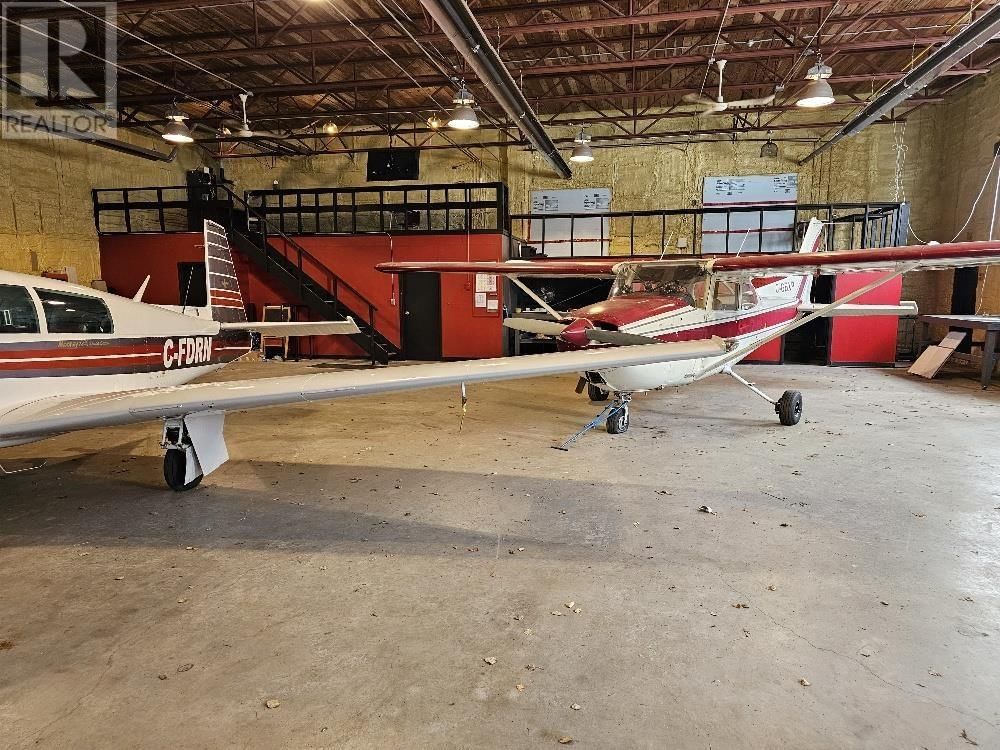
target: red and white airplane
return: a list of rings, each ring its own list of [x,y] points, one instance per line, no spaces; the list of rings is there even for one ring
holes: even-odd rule
[[[629,424],[629,403],[633,393],[687,384],[718,373],[726,373],[773,405],[782,425],[797,425],[802,415],[802,393],[787,390],[780,398],[771,398],[735,372],[731,367],[761,346],[820,316],[866,315],[897,316],[917,314],[915,302],[887,305],[852,305],[853,300],[909,271],[1000,263],[1000,242],[977,242],[829,252],[818,252],[824,224],[813,218],[806,228],[799,253],[710,256],[660,260],[623,260],[614,258],[493,262],[400,262],[379,264],[377,269],[391,273],[417,272],[505,274],[554,319],[508,318],[504,324],[512,329],[556,338],[562,350],[599,351],[613,345],[623,345],[715,341],[718,349],[703,356],[603,371],[583,370],[578,391],[585,385],[592,400],[603,401],[613,394],[614,400],[596,419],[568,442],[603,420],[609,433],[625,433]],[[548,276],[601,277],[614,279],[608,300],[567,312],[556,311],[519,279]],[[862,271],[885,271],[886,275],[829,305],[810,304],[813,274],[835,274]]]
[[[141,303],[142,290],[131,299],[63,282],[0,271],[0,448],[28,443],[75,430],[163,419],[164,478],[174,490],[189,490],[228,459],[223,433],[225,411],[326,400],[385,392],[589,370],[609,374],[615,368],[639,366],[676,359],[700,359],[722,348],[721,340],[696,340],[646,347],[625,347],[462,362],[440,363],[360,371],[198,384],[189,382],[221,367],[250,351],[249,332],[278,336],[359,333],[354,322],[248,323],[225,232],[220,225],[205,222],[205,254],[209,307],[202,309],[167,308]]]

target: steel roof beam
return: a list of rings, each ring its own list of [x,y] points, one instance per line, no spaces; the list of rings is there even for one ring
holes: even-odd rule
[[[799,164],[805,164],[830,148],[844,138],[857,134],[937,79],[943,71],[952,67],[1000,34],[1000,4],[996,4],[967,25],[942,46],[928,55],[909,72],[866,105],[855,117],[842,125],[834,135],[802,160]]]

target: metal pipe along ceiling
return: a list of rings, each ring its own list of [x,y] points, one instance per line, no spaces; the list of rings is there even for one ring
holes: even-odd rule
[[[549,162],[562,178],[571,178],[572,171],[547,133],[495,50],[492,46],[464,0],[420,0],[423,6],[474,71],[479,79],[529,141]]]
[[[927,57],[902,78],[888,87],[883,93],[876,97],[859,113],[841,127],[835,135],[802,160],[799,164],[804,164],[828,149],[844,138],[856,134],[931,83],[945,71],[994,38],[1000,31],[1000,3],[986,11]]]

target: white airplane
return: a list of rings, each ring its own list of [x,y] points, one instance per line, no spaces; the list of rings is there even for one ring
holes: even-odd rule
[[[716,343],[716,350],[703,357],[692,357],[599,372],[589,368],[583,371],[578,392],[586,387],[592,400],[603,401],[613,396],[613,401],[590,424],[563,444],[563,448],[604,420],[609,433],[624,433],[629,427],[629,404],[633,393],[687,384],[723,372],[772,404],[783,426],[798,424],[802,414],[802,394],[788,390],[778,399],[767,395],[734,371],[733,366],[759,347],[821,316],[901,316],[918,314],[915,302],[887,305],[850,304],[853,300],[910,271],[1000,263],[1000,242],[978,242],[827,252],[818,252],[824,224],[813,218],[805,230],[799,253],[732,255],[662,260],[604,258],[493,262],[399,262],[378,264],[377,269],[391,273],[415,272],[505,274],[554,319],[510,318],[504,322],[508,328],[555,338],[563,350],[598,351],[616,345],[679,343],[693,340]],[[546,276],[599,277],[614,278],[608,300],[567,312],[556,311],[519,279]],[[812,275],[884,270],[887,274],[828,305],[810,303]]]
[[[249,331],[278,336],[358,333],[354,322],[248,323],[224,228],[206,221],[204,238],[209,307],[204,309],[165,308],[139,302],[143,290],[131,299],[59,281],[0,271],[0,448],[26,444],[75,430],[158,420],[163,420],[164,477],[169,488],[187,491],[229,459],[223,432],[225,411],[344,398],[386,392],[590,370],[597,372],[681,359],[701,359],[725,347],[719,339],[659,345],[408,366],[360,371],[198,384],[189,382],[226,365],[249,351]]]

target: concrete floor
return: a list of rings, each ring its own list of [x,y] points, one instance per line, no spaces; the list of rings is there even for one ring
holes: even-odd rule
[[[549,448],[596,412],[566,377],[474,387],[463,426],[455,389],[230,415],[227,432],[233,460],[189,495],[164,490],[156,427],[136,426],[70,435],[3,456],[45,455],[50,463],[38,472],[0,478],[0,746],[56,748],[384,748],[555,747],[562,736],[590,748],[951,748],[1000,746],[1000,389],[982,393],[971,377],[924,382],[897,371],[745,367],[764,389],[804,391],[807,421],[782,429],[766,404],[721,376],[684,389],[636,398],[631,432],[616,438],[595,430],[567,454]],[[230,367],[225,377],[301,372],[308,364]]]

